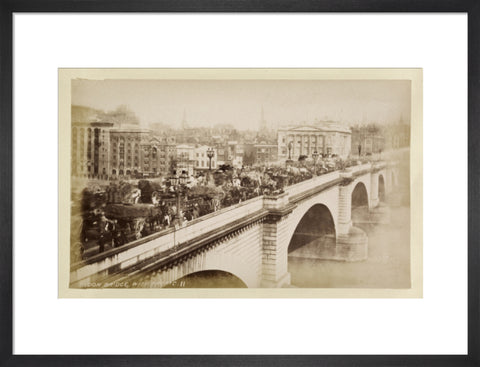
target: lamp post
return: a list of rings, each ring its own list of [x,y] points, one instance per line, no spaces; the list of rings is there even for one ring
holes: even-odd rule
[[[169,182],[170,180],[170,184],[174,189],[174,190],[176,197],[176,217],[180,226],[183,222],[183,216],[181,215],[180,204],[181,204],[180,199],[180,195],[183,194],[184,189],[186,182],[187,184],[188,177],[183,171],[182,174],[178,176],[177,175],[173,176],[170,177]]]
[[[293,143],[290,141],[287,146],[289,154],[288,152],[288,159],[286,161],[286,167],[289,167],[292,163],[291,156],[291,152],[293,147]]]
[[[315,177],[317,175],[316,170],[316,165],[317,159],[319,155],[318,151],[316,150],[312,153],[312,157],[314,160],[314,173]]]
[[[213,159],[215,153],[214,152],[213,148],[208,148],[207,151],[207,156],[209,159],[209,171],[211,171],[211,165],[212,157]]]

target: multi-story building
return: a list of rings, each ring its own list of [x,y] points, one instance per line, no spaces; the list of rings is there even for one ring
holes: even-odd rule
[[[122,107],[111,113],[107,113],[87,107],[77,106],[72,106],[71,114],[72,124],[71,176],[82,177],[90,177],[103,178],[124,176],[151,175],[168,174],[171,162],[176,157],[176,146],[175,137],[171,134],[164,134],[156,136],[151,130],[140,128],[138,124],[127,124],[126,121],[138,122],[134,114]]]
[[[301,125],[279,128],[277,133],[278,145],[278,158],[282,160],[290,158],[296,160],[301,156],[311,157],[315,150],[322,155],[333,154],[345,158],[351,153],[351,129],[337,122],[325,121],[316,123],[312,125]]]
[[[386,150],[402,148],[410,145],[410,125],[403,123],[398,123],[394,124],[388,124],[384,125],[370,124],[362,126],[357,126],[352,128],[352,154],[370,154],[379,153]]]
[[[228,146],[222,142],[219,142],[214,145],[214,148],[217,154],[216,155],[217,164],[220,165],[229,163],[228,162]]]
[[[385,149],[385,139],[380,130],[377,126],[373,125],[368,125],[366,126],[358,126],[352,128],[352,154],[357,154],[362,155],[369,154],[378,153]]]
[[[245,165],[266,165],[278,162],[278,146],[275,144],[264,142],[266,141],[262,141],[258,143],[250,143],[244,144],[244,157],[243,161]]]
[[[194,155],[195,162],[195,171],[202,171],[211,169],[212,171],[218,167],[218,159],[217,161],[218,156],[217,149],[210,147],[206,145],[198,146],[194,150],[195,156]],[[211,167],[210,164],[210,159],[207,151],[213,148],[213,155],[211,159]]]
[[[109,158],[110,144],[110,132],[114,123],[104,122],[72,122],[72,131],[71,172],[72,176],[83,177],[98,177],[101,175],[105,176],[109,174],[110,170],[110,162]]]
[[[275,144],[260,143],[254,145],[255,153],[255,163],[258,164],[265,165],[277,162],[278,160],[278,146]]]
[[[230,163],[233,167],[237,168],[241,168],[243,166],[244,146],[237,141],[228,141],[229,154],[232,158]]]
[[[176,155],[175,145],[173,140],[171,140],[167,137],[155,137],[150,130],[142,129],[134,127],[127,127],[129,128],[111,129],[110,145],[111,175],[116,176],[132,175],[136,176],[140,174],[154,176],[164,174],[168,174],[170,162]]]
[[[184,171],[188,173],[189,175],[193,175],[196,162],[195,155],[195,146],[188,144],[181,144],[176,146],[176,158],[177,170],[181,172]]]
[[[155,136],[158,141],[159,141],[161,146],[163,147],[163,151],[165,152],[165,157],[166,161],[165,163],[166,169],[165,173],[168,174],[169,167],[171,163],[171,161],[176,159],[176,140],[174,135],[170,134],[165,134],[161,135],[157,135]]]
[[[410,124],[401,122],[396,124],[387,125],[383,127],[383,134],[385,138],[385,149],[396,149],[410,146]]]
[[[232,166],[237,168],[241,168],[243,164],[244,148],[243,144],[241,144],[237,141],[225,141],[227,142],[222,142],[215,145],[215,147],[218,153],[218,165],[224,164]]]

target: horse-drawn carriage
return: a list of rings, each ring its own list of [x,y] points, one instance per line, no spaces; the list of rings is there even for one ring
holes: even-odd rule
[[[143,237],[145,230],[145,226],[153,221],[160,216],[160,209],[152,204],[108,204],[102,209],[97,208],[89,212],[84,216],[80,235],[81,251],[83,258],[124,244]]]

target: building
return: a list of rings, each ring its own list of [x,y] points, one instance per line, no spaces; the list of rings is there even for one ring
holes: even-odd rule
[[[390,149],[397,149],[410,146],[410,123],[405,123],[401,122],[394,124],[384,126],[383,130],[383,134],[385,138],[385,149],[389,150]]]
[[[218,165],[218,157],[216,149],[206,145],[202,145],[195,148],[195,157],[194,155],[195,163],[195,170],[200,171],[209,170],[209,169],[213,170],[217,169]],[[209,149],[213,150],[213,155],[211,159],[211,167],[210,164],[210,159],[207,152]]]
[[[381,130],[375,125],[368,125],[366,126],[358,126],[352,128],[352,154],[356,155],[357,154],[362,155],[379,153],[385,150],[385,139],[383,135]]]
[[[244,144],[244,157],[243,161],[245,165],[256,165],[254,164],[262,165],[266,165],[278,162],[278,146],[275,144],[270,144],[263,141],[259,143],[254,143]]]
[[[175,137],[171,134],[156,135],[150,130],[140,128],[136,116],[124,106],[120,106],[117,110],[109,113],[83,106],[72,106],[71,110],[72,128],[71,172],[72,176],[79,177],[97,178],[106,179],[110,177],[135,176],[157,176],[161,174],[168,174],[171,162],[176,157],[176,146]]]
[[[189,175],[193,175],[196,164],[195,153],[195,146],[188,144],[181,144],[176,146],[176,159],[177,169],[179,172],[186,171]]]
[[[352,128],[352,154],[363,154],[361,155],[379,153],[383,151],[402,148],[410,146],[410,124],[399,122],[401,123],[388,124],[384,125],[370,124],[362,126],[357,126]]]
[[[260,143],[254,145],[254,150],[255,164],[266,165],[277,162],[278,160],[278,146],[275,144]]]
[[[111,148],[110,152],[111,170],[110,174],[114,177],[121,176],[137,176],[140,174],[144,176],[152,176],[165,175],[169,173],[170,165],[171,160],[175,158],[176,154],[175,142],[173,138],[164,136],[158,137],[154,136],[150,130],[133,127],[117,129],[110,129],[110,144]]]
[[[227,142],[228,146],[228,150],[229,158],[229,164],[236,168],[240,168],[243,166],[243,162],[244,150],[243,144],[241,144],[237,141],[229,141]]]
[[[243,144],[239,144],[238,141],[225,141],[227,142],[222,142],[215,145],[215,148],[218,154],[217,157],[218,165],[224,164],[232,166],[237,168],[241,168],[243,164],[244,149]]]
[[[72,122],[72,131],[71,172],[72,176],[81,177],[98,177],[101,175],[108,175],[110,171],[110,162],[109,158],[110,146],[110,132],[114,123],[94,121],[96,122]]]
[[[279,128],[277,133],[278,149],[278,156],[279,160],[285,160],[290,158],[297,161],[300,156],[311,157],[314,151],[324,155],[333,154],[345,158],[351,153],[351,129],[339,123],[330,121],[324,121],[315,123],[311,125],[301,125]]]

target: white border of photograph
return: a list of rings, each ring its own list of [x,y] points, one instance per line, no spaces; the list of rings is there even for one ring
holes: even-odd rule
[[[467,14],[51,14],[16,14],[14,18],[14,280],[14,353],[19,354],[412,354],[464,354],[467,350]],[[424,299],[418,299],[58,299],[57,289],[58,221],[58,155],[70,153],[58,151],[58,71],[60,67],[354,67],[421,67],[424,72]]]

